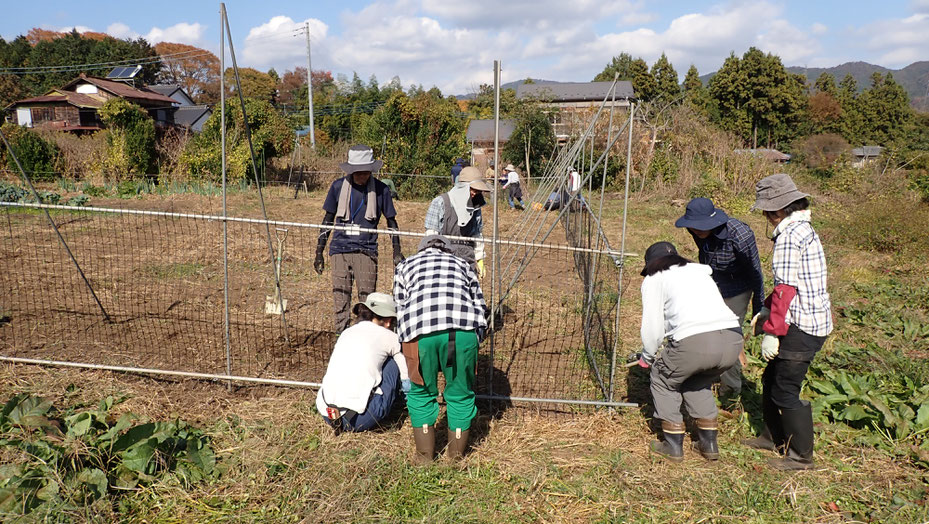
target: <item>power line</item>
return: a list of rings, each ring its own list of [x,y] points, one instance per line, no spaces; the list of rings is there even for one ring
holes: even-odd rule
[[[0,68],[0,74],[27,74],[37,72],[52,72],[63,69],[86,69],[99,68],[108,66],[143,65],[169,59],[175,60],[192,58],[192,56],[181,56],[196,53],[200,53],[194,56],[202,56],[210,53],[198,49],[165,55],[158,55],[147,57],[127,59],[117,61],[82,64],[74,64],[66,65],[7,68]]]

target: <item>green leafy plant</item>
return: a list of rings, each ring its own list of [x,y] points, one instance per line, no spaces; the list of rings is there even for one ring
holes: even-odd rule
[[[18,186],[10,184],[4,181],[0,180],[0,202],[19,202],[26,194],[25,190]]]
[[[119,178],[134,175],[152,174],[155,168],[156,153],[155,148],[155,132],[153,120],[142,108],[121,98],[114,98],[107,101],[98,112],[101,119],[111,132],[107,136],[107,155],[105,163],[109,172]]]
[[[0,514],[28,514],[43,507],[47,511],[84,505],[105,497],[118,497],[120,492],[143,486],[170,475],[184,484],[194,483],[215,474],[216,459],[207,437],[181,420],[170,422],[139,421],[133,413],[124,413],[116,419],[110,412],[119,401],[109,397],[101,401],[97,409],[67,409],[59,412],[50,400],[35,396],[20,394],[11,398],[0,413],[0,448],[6,457],[16,457],[0,467]]]

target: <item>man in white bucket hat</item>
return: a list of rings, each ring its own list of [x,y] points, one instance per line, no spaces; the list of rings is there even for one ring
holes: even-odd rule
[[[340,334],[349,324],[353,280],[356,286],[359,300],[364,301],[376,288],[378,256],[377,233],[365,231],[361,229],[377,229],[381,215],[386,219],[388,228],[395,231],[399,229],[396,219],[396,213],[388,186],[373,176],[383,165],[382,160],[374,160],[372,148],[364,145],[355,145],[348,150],[348,161],[339,165],[347,175],[336,180],[331,185],[323,205],[325,213],[322,224],[339,226],[332,234],[333,238],[329,250],[332,275],[335,316],[335,331]],[[325,265],[323,255],[329,235],[334,230],[324,229],[320,232],[313,269],[321,275]],[[399,236],[392,235],[394,266],[403,260]]]

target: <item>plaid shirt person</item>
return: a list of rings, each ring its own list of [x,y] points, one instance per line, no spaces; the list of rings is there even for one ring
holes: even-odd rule
[[[830,298],[827,289],[827,273],[825,256],[820,240],[808,219],[792,221],[780,230],[774,240],[773,263],[774,285],[786,284],[797,289],[797,295],[791,302],[785,319],[786,323],[796,325],[802,332],[815,336],[827,336],[833,329]]]
[[[700,263],[708,265],[713,269],[712,277],[724,298],[729,298],[752,290],[752,308],[753,314],[761,311],[764,294],[764,279],[754,234],[748,226],[739,220],[730,218],[718,234],[712,234],[704,240],[694,237],[699,250],[698,258]]]
[[[398,314],[398,332],[401,342],[410,342],[421,336],[449,329],[481,332],[487,327],[484,315],[486,306],[476,273],[465,260],[435,247],[430,247],[406,259],[396,267],[393,292]]]

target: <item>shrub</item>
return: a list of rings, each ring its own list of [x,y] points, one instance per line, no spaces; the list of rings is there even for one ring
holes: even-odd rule
[[[3,130],[16,157],[28,175],[34,180],[53,179],[57,173],[60,156],[60,151],[55,144],[46,140],[36,132],[30,129],[13,124],[5,124]],[[19,171],[13,156],[7,153],[5,154],[7,167],[18,175]]]
[[[46,139],[54,142],[61,152],[60,168],[62,175],[76,180],[85,179],[91,174],[98,174],[102,172],[105,162],[109,131],[104,130],[88,135],[78,135],[60,132],[50,132],[45,135]]]
[[[845,241],[864,249],[888,253],[904,252],[929,253],[929,245],[926,241],[926,232],[925,225],[929,223],[929,207],[903,193],[884,193],[872,195],[855,206],[861,211],[857,213],[854,219],[837,231],[839,235]]]
[[[823,134],[813,135],[801,140],[795,147],[795,151],[798,158],[806,167],[817,169],[830,169],[843,153],[845,153],[851,149],[847,141],[839,135],[829,133]]]
[[[114,98],[107,101],[98,112],[101,119],[110,131],[107,137],[107,152],[105,162],[106,170],[117,178],[122,178],[126,176],[152,174],[155,169],[155,131],[153,121],[142,108],[123,99]]]

